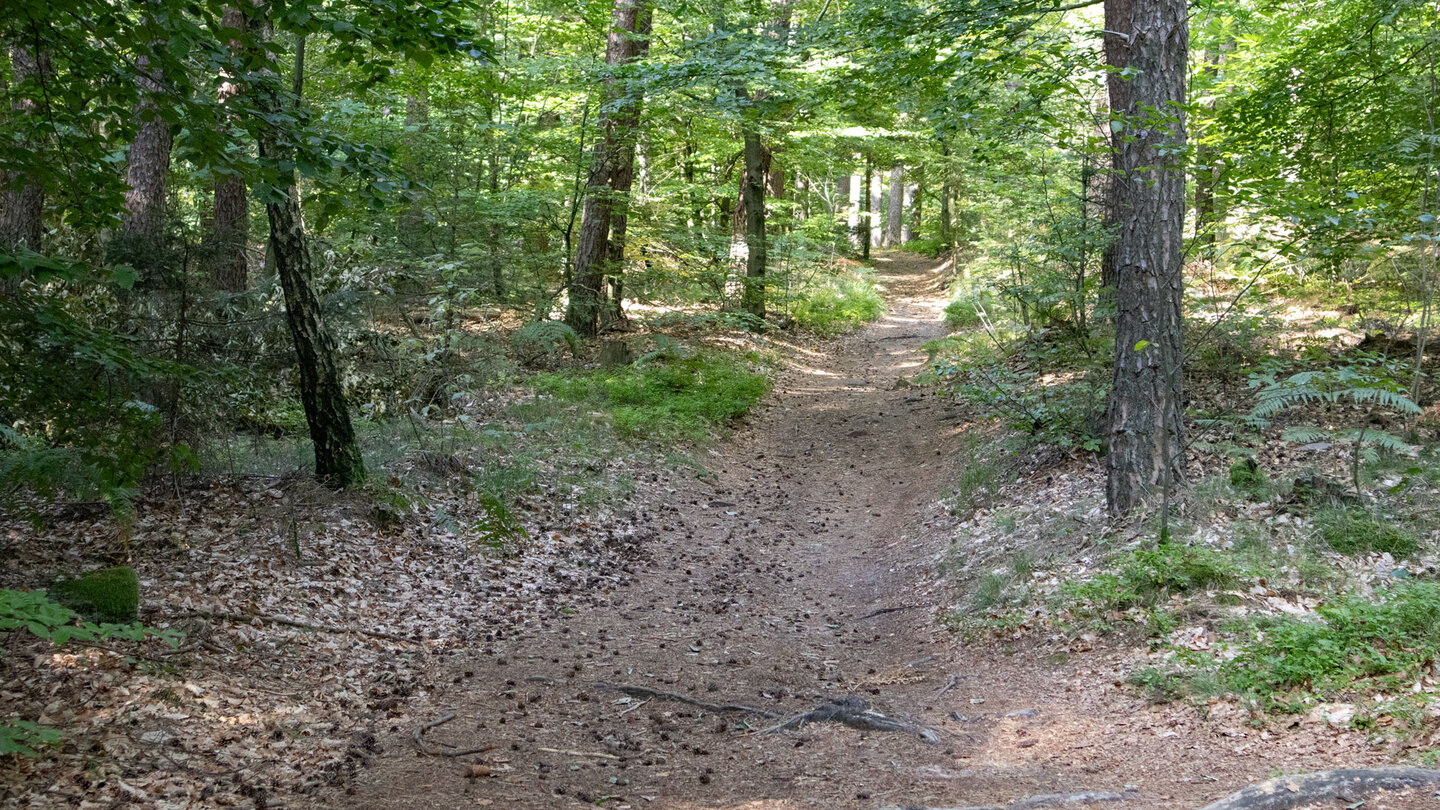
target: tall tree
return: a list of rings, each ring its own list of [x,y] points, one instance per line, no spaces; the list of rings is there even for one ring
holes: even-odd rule
[[[897,160],[892,166],[890,173],[889,195],[886,225],[883,240],[883,244],[888,247],[899,245],[902,241],[904,199],[905,195],[903,162]]]
[[[139,126],[130,147],[127,160],[124,233],[132,237],[153,237],[164,226],[172,142],[171,126],[160,111],[165,96],[163,70],[146,55],[142,54],[135,59],[140,97],[135,113]],[[151,43],[160,48],[162,43]]]
[[[872,219],[873,215],[872,202],[874,167],[871,156],[867,153],[865,157],[864,178],[862,186],[863,206],[858,226],[860,232],[861,252],[862,260],[869,260],[871,251],[872,233]]]
[[[1188,34],[1187,7],[1184,0],[1106,0],[1107,26],[1129,34],[1123,54],[1128,70],[1110,72],[1111,98],[1116,99],[1115,82],[1127,84],[1119,94],[1126,102],[1116,128],[1123,136],[1117,146],[1116,205],[1118,231],[1113,242],[1116,313],[1116,341],[1112,391],[1108,411],[1107,504],[1112,515],[1123,515],[1154,494],[1166,494],[1184,478],[1182,347],[1183,241],[1185,174],[1179,160],[1186,143],[1185,101]]]
[[[638,89],[627,88],[622,105],[617,115],[620,120],[617,128],[621,136],[611,183],[613,197],[611,227],[606,254],[605,268],[609,278],[609,295],[610,317],[616,322],[624,320],[623,299],[624,292],[623,277],[630,197],[635,175],[636,154],[643,100]],[[626,61],[643,58],[649,47],[653,13],[652,5],[642,0],[637,16],[636,29]]]
[[[221,177],[215,185],[209,237],[215,251],[212,261],[212,282],[216,289],[234,292],[244,291],[248,285],[248,187],[246,178],[238,173],[230,173]],[[218,91],[218,101],[227,111],[224,121],[229,126],[228,139],[239,140],[242,132],[234,125],[235,113],[227,109],[235,104],[240,91],[238,76],[227,74],[222,76]],[[238,7],[225,7],[222,18],[222,26],[228,34],[228,47],[237,57],[245,32],[246,17]],[[233,142],[230,148],[243,148]]]
[[[0,172],[0,249],[9,250],[23,247],[39,252],[42,248],[44,196],[43,188],[35,179],[20,171]],[[11,52],[11,72],[15,85],[10,114],[19,117],[32,117],[40,115],[35,89],[28,86],[31,81],[42,82],[50,69],[48,55],[43,52],[36,54],[24,46],[16,45]],[[25,144],[27,149],[38,150],[41,146],[34,142]]]
[[[336,488],[352,488],[363,484],[365,477],[363,459],[352,424],[336,354],[336,345],[322,318],[319,301],[312,286],[313,268],[303,223],[291,142],[274,126],[260,126],[258,139],[261,158],[277,168],[278,182],[269,192],[266,207],[275,264],[284,296],[287,321],[296,350],[301,398],[314,449],[317,479]],[[287,106],[276,82],[265,82],[256,94],[255,106],[263,120],[278,121],[296,114],[300,105],[304,74],[304,37],[297,41],[292,102]]]
[[[1125,117],[1128,113],[1133,92],[1128,72],[1131,57],[1130,48],[1134,40],[1131,15],[1133,0],[1105,0],[1103,44],[1107,74],[1107,91],[1110,116],[1110,134],[1112,150],[1112,169],[1106,186],[1104,223],[1108,232],[1115,233],[1120,226],[1124,171],[1122,155],[1127,137]],[[1102,297],[1112,300],[1117,280],[1118,242],[1112,239],[1102,256],[1101,267]]]
[[[752,91],[740,85],[735,93],[748,107],[743,133],[744,172],[741,183],[741,203],[744,210],[747,255],[745,276],[743,280],[742,309],[758,318],[765,315],[765,276],[768,265],[765,200],[765,193],[770,171],[771,152],[763,143],[758,117],[760,108],[757,104],[768,99],[768,91]],[[772,21],[767,32],[783,50],[789,40],[792,16],[791,0],[771,0]]]
[[[598,331],[603,300],[608,242],[614,214],[614,185],[625,142],[632,135],[624,130],[627,122],[626,110],[616,109],[616,103],[626,99],[626,90],[615,75],[606,78],[607,104],[602,107],[598,123],[599,135],[596,140],[587,178],[581,228],[568,288],[569,299],[564,321],[582,336],[594,336]],[[648,0],[615,0],[607,42],[606,63],[612,74],[639,54],[637,31],[643,5],[648,7]],[[630,155],[633,162],[633,140]]]

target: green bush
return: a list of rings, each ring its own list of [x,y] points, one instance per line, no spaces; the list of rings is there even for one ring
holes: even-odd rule
[[[1369,552],[1385,552],[1397,558],[1409,557],[1419,551],[1419,543],[1412,534],[1393,522],[1381,519],[1366,511],[1359,509],[1329,509],[1315,514],[1315,526],[1321,537],[1334,550],[1343,554],[1355,554]]]
[[[1228,683],[1238,691],[1255,693],[1272,702],[1277,693],[1300,688],[1322,693],[1354,688],[1355,682],[1375,678],[1381,688],[1405,687],[1427,673],[1440,655],[1440,583],[1416,582],[1401,584],[1374,600],[1354,595],[1319,606],[1316,621],[1285,617],[1257,626],[1255,634],[1238,656],[1225,664],[1222,671]]]
[[[547,374],[536,377],[535,386],[542,392],[561,399],[593,405],[609,412],[620,435],[668,442],[676,439],[698,441],[707,438],[716,428],[723,427],[749,412],[769,390],[769,380],[741,358],[715,351],[702,351],[688,357],[659,356],[628,366],[563,374]]]
[[[139,584],[135,571],[126,565],[96,570],[74,580],[62,580],[52,585],[51,592],[57,601],[76,611],[100,620],[116,622],[133,620],[138,614],[139,594]]]
[[[789,313],[798,325],[823,336],[831,336],[855,330],[861,326],[880,317],[886,308],[879,287],[866,277],[857,275],[850,278],[835,279],[800,294]]]
[[[982,312],[992,318],[996,305],[995,297],[989,289],[969,289],[958,292],[944,310],[945,322],[950,329],[963,329],[981,325],[983,321]]]

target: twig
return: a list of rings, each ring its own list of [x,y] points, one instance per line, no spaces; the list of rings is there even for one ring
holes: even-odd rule
[[[406,643],[421,643],[415,639],[381,631],[368,630],[360,628],[345,627],[307,623],[282,617],[269,615],[203,611],[191,612],[164,617],[170,620],[176,620],[192,618],[201,618],[210,620],[249,623],[256,620],[276,624],[315,631],[343,634],[354,633],[371,637]]]
[[[430,748],[424,740],[424,732],[450,722],[456,719],[456,714],[451,712],[417,727],[413,733],[413,739],[418,750],[423,754],[429,756],[440,756],[452,758],[487,752],[496,748],[497,746],[491,745],[456,751],[437,751]]]
[[[620,757],[600,752],[588,752],[576,750],[549,748],[550,747],[537,747],[537,750],[542,752],[589,758],[598,758],[617,761],[621,759]]]
[[[866,620],[880,615],[914,609],[919,606],[913,605],[907,605],[877,609],[862,617],[858,620]]]
[[[645,705],[651,701],[645,700],[641,700],[641,701],[632,705],[620,712],[617,716],[622,717],[631,712]]]

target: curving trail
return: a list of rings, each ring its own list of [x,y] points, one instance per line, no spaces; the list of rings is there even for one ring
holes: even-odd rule
[[[1099,650],[1073,662],[1040,648],[1017,654],[998,645],[964,646],[936,626],[932,566],[951,521],[935,503],[954,475],[961,424],[945,400],[895,383],[924,364],[923,343],[944,336],[939,266],[918,257],[889,253],[878,264],[891,301],[887,316],[858,335],[831,344],[826,353],[794,353],[768,407],[711,462],[716,479],[687,481],[664,502],[643,504],[664,528],[631,584],[603,597],[598,607],[518,631],[453,663],[432,703],[458,718],[428,735],[426,745],[496,746],[475,758],[418,757],[405,727],[385,738],[381,755],[345,793],[316,797],[315,807],[396,808],[566,808],[593,806],[680,810],[1004,806],[1091,806],[1117,808],[1195,808],[1283,767],[1334,767],[1335,757],[1316,750],[1296,760],[1263,756],[1201,723],[1168,719],[1113,682],[1123,652]],[[484,762],[493,775],[466,779],[470,762]],[[846,697],[863,699],[892,729]]]

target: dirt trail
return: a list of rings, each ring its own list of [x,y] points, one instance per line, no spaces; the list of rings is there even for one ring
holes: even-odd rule
[[[593,805],[640,808],[874,808],[1005,804],[1038,794],[1134,790],[1106,808],[1195,808],[1279,769],[1314,769],[1375,761],[1382,757],[1262,738],[1239,718],[1202,720],[1185,707],[1150,709],[1116,681],[1125,652],[1101,650],[1067,660],[1061,647],[1008,651],[997,645],[965,646],[935,626],[930,569],[949,520],[934,503],[955,472],[959,425],[946,401],[895,383],[924,364],[923,343],[944,335],[938,270],[933,263],[895,253],[879,262],[892,305],[886,318],[824,354],[802,356],[779,378],[771,405],[709,465],[718,478],[686,483],[664,504],[644,504],[663,526],[651,559],[627,586],[605,596],[600,606],[507,633],[504,640],[461,656],[444,679],[453,686],[432,696],[435,712],[454,711],[458,719],[430,732],[427,740],[496,749],[461,759],[416,756],[406,727],[382,739],[382,753],[346,794],[321,797],[315,806],[382,808],[554,808]],[[757,713],[717,712],[639,692],[630,697],[604,684],[638,686],[714,704],[742,704],[786,718],[848,695],[864,697],[878,711],[938,730],[938,745],[912,735],[821,723],[769,735],[755,732],[778,722]],[[462,776],[470,762],[486,762],[495,775],[471,780]]]

